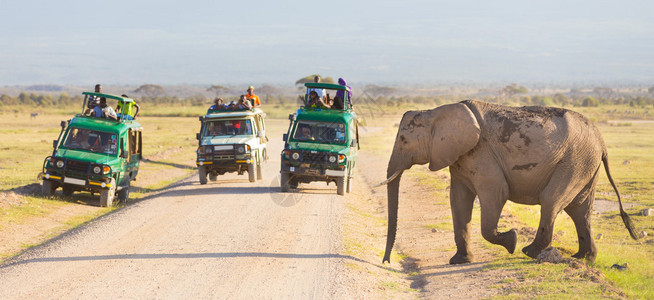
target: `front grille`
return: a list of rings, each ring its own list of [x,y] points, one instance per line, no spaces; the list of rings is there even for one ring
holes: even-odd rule
[[[76,173],[83,174],[87,174],[87,173],[89,169],[89,162],[84,162],[73,160],[67,160],[66,163],[66,170],[69,171]]]
[[[227,150],[222,150],[214,151],[213,156],[213,160],[233,160],[234,158],[234,151],[233,149],[229,149]]]
[[[325,158],[328,153],[328,152],[305,151],[304,151],[302,151],[301,156],[302,163],[323,163],[326,161]]]

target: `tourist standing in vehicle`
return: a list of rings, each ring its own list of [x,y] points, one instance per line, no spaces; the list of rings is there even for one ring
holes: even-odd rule
[[[100,103],[100,97],[94,96],[93,97],[92,95],[88,97],[87,103],[87,107],[84,113],[85,115],[90,114],[93,109]],[[95,87],[94,92],[97,93],[102,93],[102,88],[101,84],[96,84]]]
[[[140,110],[140,106],[136,103],[134,102],[130,102],[124,103],[125,107],[123,110],[122,104],[123,106],[123,102],[119,101],[119,102],[116,109],[118,119],[119,118],[121,117],[121,112],[125,114],[125,119],[128,120],[132,120],[136,118]],[[126,94],[122,94],[121,97],[128,98],[129,98]]]
[[[252,108],[253,107],[259,107],[261,104],[260,100],[258,96],[254,94],[254,88],[253,86],[249,86],[248,90],[247,88],[247,93],[245,96],[247,100],[250,100]]]
[[[345,109],[344,104],[344,96],[346,91],[340,90],[339,89],[336,93],[334,100],[334,106],[339,109]],[[338,80],[338,84],[347,88],[350,89],[346,82],[343,78],[339,78]],[[352,98],[352,94],[350,90],[347,90],[348,96],[348,102],[351,105]]]
[[[324,98],[322,97],[325,96],[325,91],[324,89],[312,88],[308,88],[306,93],[310,93],[311,91],[315,91],[320,98]],[[316,75],[314,78],[314,83],[320,83],[321,79],[320,76]]]
[[[210,110],[224,110],[228,107],[224,104],[224,100],[222,98],[218,97],[214,99],[214,105],[210,106],[209,109]]]
[[[252,105],[250,101],[248,100],[246,95],[241,95],[239,100],[237,104],[235,106],[235,110],[247,110],[252,109]]]

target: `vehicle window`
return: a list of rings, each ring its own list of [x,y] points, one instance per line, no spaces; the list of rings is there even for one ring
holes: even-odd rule
[[[117,134],[81,128],[71,128],[68,132],[63,146],[69,149],[73,149],[110,154],[116,154],[117,150]]]
[[[292,139],[299,141],[313,141],[321,143],[342,144],[346,142],[346,127],[344,123],[334,122],[299,121]]]
[[[208,121],[205,126],[203,136],[226,136],[241,135],[252,135],[253,133],[252,124],[251,120],[226,120]]]

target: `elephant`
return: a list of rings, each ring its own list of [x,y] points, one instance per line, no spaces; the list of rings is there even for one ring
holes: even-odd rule
[[[581,114],[561,108],[536,106],[514,107],[471,100],[440,106],[430,110],[406,111],[400,123],[387,169],[387,179],[378,185],[387,184],[388,210],[388,225],[387,240],[383,262],[390,262],[390,254],[396,237],[399,186],[402,173],[416,164],[423,165],[428,163],[429,170],[436,171],[449,166],[450,178],[450,201],[457,252],[450,260],[450,265],[473,262],[473,255],[470,250],[470,224],[474,201],[478,196],[481,213],[481,232],[484,239],[491,243],[503,246],[512,255],[518,238],[515,229],[499,233],[497,227],[501,212],[507,200],[520,204],[540,206],[540,222],[534,240],[521,250],[528,256],[534,258],[551,244],[555,218],[563,210],[572,218],[577,232],[579,250],[573,257],[594,263],[597,251],[591,232],[591,215],[601,162],[618,199],[621,217],[632,238],[638,239],[633,223],[623,208],[619,192],[610,174],[606,146],[597,127]]]

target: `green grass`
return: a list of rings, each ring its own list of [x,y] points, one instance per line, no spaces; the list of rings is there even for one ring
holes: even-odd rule
[[[612,175],[625,201],[637,205],[628,211],[639,232],[644,229],[649,234],[648,238],[638,241],[632,240],[616,211],[593,215],[592,220],[593,235],[602,234],[602,239],[595,241],[599,252],[594,267],[603,272],[608,280],[630,297],[646,299],[654,297],[654,240],[654,218],[636,215],[640,209],[654,205],[654,201],[651,197],[654,191],[654,152],[654,137],[651,133],[654,129],[654,123],[634,123],[630,126],[613,126],[606,124],[598,124],[608,147]],[[536,281],[523,282],[523,292],[528,293],[532,290],[547,290],[556,299],[570,293],[588,295],[592,298],[596,296],[606,295],[584,290],[579,291],[579,287],[570,286],[570,282],[574,283],[580,281],[574,278],[565,278],[565,282],[558,282],[559,273],[543,271],[543,282],[553,281],[558,283],[552,286]],[[553,246],[567,253],[576,253],[578,247],[575,227],[568,215],[562,212],[555,221]],[[539,206],[527,206],[508,203],[504,210],[516,217],[520,225],[537,229],[540,217]],[[596,198],[618,201],[602,169],[597,188]],[[619,271],[610,267],[614,264],[620,264],[629,263],[629,270]],[[526,266],[520,273],[529,272],[538,272]],[[518,249],[527,245],[525,241]]]

